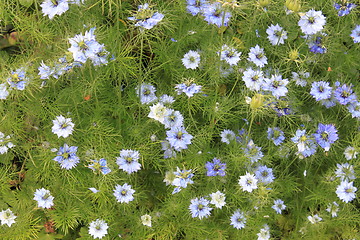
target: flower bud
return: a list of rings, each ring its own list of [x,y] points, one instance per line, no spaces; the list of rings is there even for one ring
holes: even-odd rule
[[[295,12],[299,12],[299,11],[301,7],[301,5],[298,0],[286,0],[285,5],[287,8],[288,9],[291,11]]]
[[[250,107],[252,109],[257,109],[261,107],[262,107],[264,100],[264,96],[260,94],[257,94],[253,96],[251,100]]]
[[[297,60],[297,59],[299,56],[299,54],[297,50],[291,50],[289,53],[289,59],[293,61]]]

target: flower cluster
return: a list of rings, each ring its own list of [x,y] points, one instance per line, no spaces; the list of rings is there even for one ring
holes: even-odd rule
[[[150,7],[148,3],[144,3],[146,4],[140,5],[138,6],[138,10],[136,14],[132,17],[128,17],[128,20],[136,21],[135,26],[137,26],[141,27],[145,29],[151,29],[161,21],[164,17],[164,15],[158,12],[156,12],[150,9]]]

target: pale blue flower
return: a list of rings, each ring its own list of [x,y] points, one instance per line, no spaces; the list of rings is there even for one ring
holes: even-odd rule
[[[186,149],[188,148],[187,145],[191,144],[191,140],[193,137],[192,135],[188,134],[184,127],[180,126],[182,127],[174,127],[167,131],[166,132],[167,137],[166,140],[168,140],[172,148],[173,148],[177,151],[181,151],[182,149]]]
[[[50,191],[43,188],[39,189],[36,189],[33,200],[36,200],[38,203],[38,207],[45,208],[51,208],[54,204],[53,202],[54,198],[50,193]]]
[[[134,192],[136,191],[131,188],[132,186],[126,183],[122,185],[123,186],[117,184],[115,187],[114,193],[113,194],[116,198],[118,202],[123,203],[129,203],[129,202],[134,200],[133,194],[136,193]]]
[[[239,210],[236,210],[232,216],[231,215],[230,222],[231,220],[230,226],[231,224],[234,228],[239,229],[245,228],[245,224],[247,219],[246,218],[244,214],[244,213]]]
[[[57,161],[60,164],[61,168],[64,168],[68,170],[76,166],[80,161],[79,157],[76,154],[78,147],[74,146],[69,147],[66,143],[65,143],[63,147],[60,147],[56,157],[53,160]]]
[[[277,214],[281,214],[282,210],[285,210],[286,209],[286,205],[285,205],[283,200],[279,199],[275,200],[274,201],[274,205],[272,207],[276,212]]]
[[[141,169],[141,165],[138,161],[140,157],[140,155],[138,151],[132,150],[121,150],[120,153],[120,157],[117,157],[116,163],[119,165],[119,169],[121,169],[130,174],[134,172],[136,172]]]
[[[209,217],[211,213],[212,208],[208,206],[210,202],[204,198],[202,196],[200,199],[196,198],[191,200],[191,203],[189,207],[190,210],[193,218],[197,217],[200,219]]]
[[[48,15],[50,19],[54,19],[52,18],[56,15],[60,15],[67,11],[69,9],[68,0],[58,0],[54,2],[53,0],[46,0],[41,4],[40,4],[44,16]]]

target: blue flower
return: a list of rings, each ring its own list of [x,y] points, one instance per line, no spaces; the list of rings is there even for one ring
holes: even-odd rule
[[[347,107],[348,111],[352,114],[352,118],[360,118],[360,102],[356,101],[349,103],[349,105]]]
[[[360,25],[355,25],[357,26],[353,29],[351,34],[350,35],[353,39],[354,43],[360,43]]]
[[[245,156],[251,161],[251,163],[257,162],[259,160],[264,156],[261,150],[261,147],[256,146],[253,141],[254,140],[250,140],[246,147],[247,148],[243,148]]]
[[[188,12],[189,12],[194,16],[201,12],[202,10],[202,6],[208,1],[204,0],[187,0],[187,8]]]
[[[357,190],[357,188],[353,186],[353,182],[349,182],[346,180],[344,181],[342,181],[340,185],[339,184],[336,190],[336,193],[340,200],[341,200],[346,203],[350,202],[351,201],[356,198],[356,194],[355,193]]]
[[[176,151],[171,147],[169,142],[165,140],[166,141],[161,141],[162,149],[163,151],[164,149],[164,157],[165,159],[170,158],[176,157]]]
[[[217,175],[221,176],[225,176],[226,172],[225,171],[226,167],[226,163],[222,163],[220,160],[220,159],[215,158],[214,157],[213,162],[207,162],[205,165],[205,166],[207,170],[207,176],[217,176]]]
[[[170,128],[170,129],[174,127],[181,127],[183,124],[183,117],[179,111],[174,111],[173,109],[169,109],[166,114],[164,118],[164,122],[165,128]]]
[[[7,91],[7,88],[5,83],[1,83],[3,84],[0,84],[0,99],[6,99],[9,94],[9,91]]]
[[[173,192],[172,194],[174,194],[180,191],[181,191],[182,188],[186,188],[188,184],[193,184],[194,182],[190,179],[195,175],[192,173],[192,169],[188,170],[184,169],[185,170],[180,170],[177,166],[177,171],[175,172],[173,172],[175,176],[171,184],[172,185],[176,187]]]
[[[255,176],[258,180],[266,185],[274,181],[275,177],[274,178],[272,168],[268,168],[265,164],[264,166],[258,166],[255,172]]]
[[[239,229],[245,228],[246,218],[244,215],[244,213],[239,210],[236,210],[232,216],[231,215],[230,222],[231,220],[230,226],[231,224],[234,228]]]
[[[219,27],[224,26],[228,26],[231,16],[231,12],[227,12],[223,11],[226,10],[222,8],[222,4],[218,2],[214,2],[216,3],[208,4],[204,5],[202,9],[203,11],[202,13],[205,18],[203,19],[209,23],[207,24],[214,24],[218,26]]]
[[[352,9],[356,7],[356,5],[352,3],[348,3],[345,1],[343,1],[343,2],[339,4],[337,3],[334,4],[335,9],[340,11],[338,11],[338,16],[343,16],[348,15],[351,11]]]
[[[26,73],[24,69],[22,68],[20,68],[15,71],[11,72],[11,77],[7,79],[7,81],[10,86],[10,87],[15,88],[19,90],[24,90],[27,84],[29,79],[26,77]]]
[[[278,200],[274,200],[274,205],[271,207],[277,212],[275,213],[281,214],[282,210],[285,210],[286,209],[286,205],[284,205],[284,201],[280,199],[276,199]]]
[[[140,102],[143,104],[149,104],[157,100],[157,98],[155,94],[156,90],[156,89],[153,85],[145,83],[143,83],[139,86],[135,87],[136,93],[140,99]]]
[[[316,151],[317,146],[316,145],[314,140],[308,135],[306,135],[306,130],[299,130],[299,128],[296,132],[296,135],[292,138],[290,139],[295,143],[297,143],[298,149],[297,156],[298,154],[300,158],[310,157],[309,156],[313,155]]]
[[[252,62],[258,67],[264,67],[267,63],[267,57],[265,56],[264,49],[259,47],[257,44],[255,47],[251,47],[248,56],[248,60]]]
[[[323,46],[322,41],[322,36],[319,36],[315,37],[311,37],[313,38],[309,41],[308,45],[310,49],[310,51],[314,53],[318,53],[322,54],[326,53],[327,50],[326,47]]]
[[[353,94],[352,86],[349,86],[345,84],[341,85],[343,86],[336,87],[338,88],[334,91],[334,96],[338,102],[342,105],[345,105],[354,101],[356,101],[356,96],[354,92]]]
[[[317,101],[324,100],[330,98],[332,92],[332,88],[330,87],[328,82],[320,81],[318,82],[313,82],[312,85],[310,93],[316,100]]]
[[[111,169],[107,167],[107,162],[106,160],[102,158],[102,159],[98,160],[100,161],[95,160],[91,160],[92,164],[91,164],[87,167],[93,170],[93,171],[97,171],[103,173],[101,174],[105,175],[111,172]]]
[[[139,153],[138,151],[130,150],[121,150],[120,153],[120,157],[117,157],[116,163],[119,165],[119,169],[121,169],[130,174],[134,172],[136,172],[141,169],[141,164],[138,162],[139,158]]]
[[[337,164],[337,168],[335,172],[337,178],[338,177],[339,177],[341,181],[347,180],[348,181],[356,179],[354,170],[353,165],[348,164],[350,163],[345,163],[343,164]]]
[[[211,211],[213,209],[208,206],[210,202],[204,198],[202,196],[200,199],[196,198],[191,200],[191,203],[189,207],[190,210],[193,218],[197,217],[200,219],[209,217],[211,213]]]
[[[185,93],[189,98],[193,96],[195,93],[199,93],[201,90],[202,86],[194,84],[194,83],[190,85],[191,84],[186,83],[176,84],[175,89],[177,90],[177,94],[180,95],[181,93]]]
[[[45,0],[40,6],[42,7],[42,11],[45,17],[47,14],[51,20],[55,15],[60,15],[67,11],[69,9],[68,0],[58,0],[54,2],[53,0]]]
[[[167,138],[165,139],[169,141],[171,147],[172,147],[177,151],[181,151],[182,149],[186,149],[188,148],[187,145],[191,144],[191,140],[193,137],[192,135],[188,134],[184,127],[180,126],[182,127],[174,127],[172,128],[168,131],[166,131]]]
[[[61,168],[64,168],[68,170],[76,166],[80,161],[79,157],[76,154],[78,147],[74,146],[69,147],[67,144],[64,144],[64,146],[59,148],[59,150],[56,157],[52,160],[58,161],[56,162],[60,163]]]
[[[279,75],[275,74],[277,75],[272,75],[270,79],[269,78],[265,78],[265,82],[263,88],[264,90],[271,91],[273,96],[277,98],[284,96],[286,96],[286,94],[288,91],[287,87],[285,86],[287,85],[289,81],[286,79],[282,79],[282,75]]]
[[[336,129],[334,125],[330,124],[326,124],[319,123],[318,128],[315,134],[314,135],[316,141],[325,151],[329,151],[330,147],[331,144],[335,142],[338,138],[337,130]]]
[[[129,203],[129,202],[134,200],[133,194],[136,193],[134,192],[136,191],[131,188],[132,186],[126,183],[123,185],[122,186],[117,184],[115,187],[114,193],[113,194],[116,198],[118,202],[123,203]]]
[[[232,48],[224,44],[222,47],[220,55],[220,59],[223,60],[224,60],[230,65],[236,65],[240,59],[241,52],[237,52],[235,48]]]
[[[53,202],[54,198],[50,193],[50,191],[43,188],[39,189],[36,189],[33,200],[36,200],[38,203],[38,207],[45,208],[49,209],[50,208],[55,204]]]
[[[164,17],[164,15],[158,12],[155,12],[149,8],[149,4],[147,3],[138,6],[138,10],[136,14],[132,17],[130,17],[127,19],[134,21],[136,21],[135,26],[139,26],[146,29],[150,29],[152,28],[160,22]]]
[[[226,129],[224,130],[220,133],[221,141],[222,142],[227,143],[225,144],[230,144],[231,141],[235,140],[235,134],[232,130]]]
[[[40,79],[49,79],[49,78],[54,72],[54,70],[50,67],[44,64],[44,62],[41,62],[41,66],[39,67],[38,68],[39,72],[38,75],[40,75]]]
[[[250,90],[255,91],[259,91],[264,85],[264,80],[263,73],[260,69],[256,70],[254,70],[250,67],[251,68],[247,68],[246,71],[243,72],[244,76],[243,74],[242,80],[245,82],[246,87]]]
[[[280,128],[276,127],[272,128],[268,128],[267,133],[268,133],[267,137],[268,139],[273,141],[273,143],[277,146],[281,145],[281,144],[285,139],[284,133]]]

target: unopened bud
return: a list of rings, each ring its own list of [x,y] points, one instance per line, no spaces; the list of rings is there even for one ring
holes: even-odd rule
[[[259,0],[259,4],[261,7],[265,7],[270,4],[270,0]]]
[[[291,11],[295,12],[299,12],[299,11],[301,7],[301,5],[298,0],[286,0],[285,4],[286,8],[290,10]]]
[[[260,94],[257,94],[253,96],[251,100],[250,107],[252,109],[256,109],[262,107],[264,100],[264,96]]]

